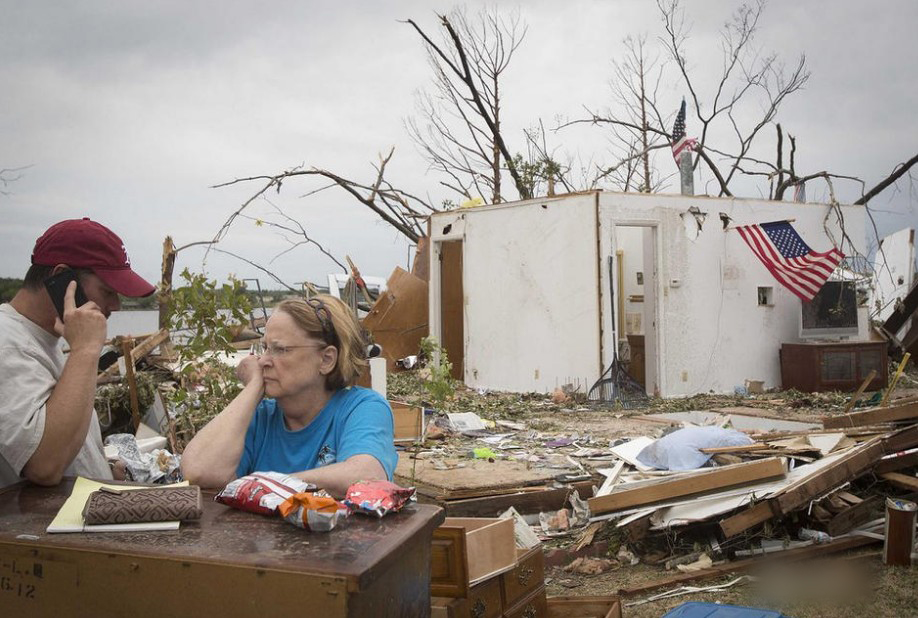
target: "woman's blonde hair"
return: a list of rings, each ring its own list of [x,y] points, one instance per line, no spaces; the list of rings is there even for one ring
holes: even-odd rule
[[[346,304],[340,300],[329,295],[321,294],[305,300],[299,299],[285,300],[277,305],[276,310],[288,314],[300,328],[310,336],[337,348],[338,354],[336,365],[326,377],[326,387],[334,391],[354,384],[362,372],[368,365],[366,358],[366,345],[362,328]]]

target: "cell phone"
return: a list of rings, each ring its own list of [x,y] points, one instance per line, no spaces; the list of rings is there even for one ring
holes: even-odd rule
[[[47,278],[43,282],[54,305],[60,318],[63,320],[64,314],[64,299],[68,286],[71,281],[77,281],[74,299],[77,307],[85,304],[88,300],[77,279],[77,273],[71,269],[66,269],[57,274]]]

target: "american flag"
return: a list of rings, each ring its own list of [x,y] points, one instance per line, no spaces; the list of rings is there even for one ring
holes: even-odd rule
[[[754,225],[738,226],[737,229],[744,240],[773,276],[793,293],[805,301],[810,301],[821,288],[827,279],[845,256],[842,252],[834,248],[824,253],[816,253],[807,245],[788,222],[781,221]]]
[[[685,133],[686,103],[683,98],[680,109],[677,115],[674,126],[672,136],[672,150],[674,158],[678,165],[682,153],[686,150],[693,150],[697,144],[696,138],[686,138]]]

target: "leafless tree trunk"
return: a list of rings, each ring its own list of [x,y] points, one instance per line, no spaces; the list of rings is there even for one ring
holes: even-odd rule
[[[525,199],[531,196],[502,133],[501,124],[501,78],[526,33],[526,26],[521,24],[517,12],[504,19],[494,10],[484,10],[470,21],[461,9],[441,16],[442,42],[437,44],[414,20],[407,20],[424,41],[435,77],[433,93],[421,93],[418,97],[417,108],[420,119],[408,119],[405,127],[433,169],[445,175],[442,185],[469,199],[478,195],[497,203],[506,200],[502,182],[502,173],[505,168],[512,178],[519,197]]]

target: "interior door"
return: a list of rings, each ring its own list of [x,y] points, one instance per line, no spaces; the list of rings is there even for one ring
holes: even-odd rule
[[[464,381],[464,312],[463,269],[462,262],[463,244],[462,240],[441,241],[439,254],[440,270],[441,344],[446,351],[448,358],[452,364],[451,376],[455,379]]]

